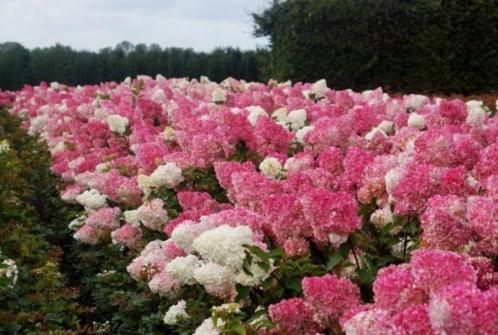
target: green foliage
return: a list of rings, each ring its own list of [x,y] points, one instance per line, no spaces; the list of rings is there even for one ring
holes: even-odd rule
[[[272,75],[281,80],[310,81],[326,78],[330,87],[338,88],[369,89],[381,86],[394,91],[430,91],[460,93],[480,92],[498,89],[498,53],[495,48],[498,43],[498,2],[482,0],[431,0],[427,1],[415,0],[400,1],[386,0],[295,0],[281,1],[275,0],[270,7],[258,14],[253,14],[256,35],[270,37],[272,49]]]
[[[19,273],[17,283],[8,285],[0,285],[0,333],[17,334],[45,334],[58,331],[62,334],[71,334],[65,330],[75,328],[78,323],[78,316],[86,311],[77,302],[79,293],[78,288],[70,286],[70,278],[61,272],[66,265],[62,249],[57,245],[64,245],[68,236],[67,223],[74,213],[73,209],[61,202],[55,187],[55,177],[49,172],[49,157],[44,147],[19,128],[19,121],[11,117],[4,111],[0,109],[0,140],[5,144],[0,153],[0,243],[2,259],[11,259],[15,261]]]

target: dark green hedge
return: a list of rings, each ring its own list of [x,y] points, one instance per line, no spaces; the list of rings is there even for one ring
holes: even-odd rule
[[[282,80],[312,81],[325,77],[330,87],[339,88],[367,89],[382,86],[394,91],[430,91],[464,93],[488,91],[498,89],[498,1],[480,0],[290,0],[276,1],[262,13],[254,14],[256,35],[269,36],[272,44],[273,76]]]

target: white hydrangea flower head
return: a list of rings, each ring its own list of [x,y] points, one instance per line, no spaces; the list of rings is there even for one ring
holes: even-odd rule
[[[253,287],[260,285],[262,281],[268,278],[273,270],[273,261],[271,264],[270,268],[267,270],[264,269],[253,260],[249,266],[249,270],[252,274],[248,274],[242,270],[238,271],[234,279],[236,283],[246,286]]]
[[[94,111],[94,117],[95,117],[101,120],[105,120],[107,123],[107,118],[110,114],[110,111],[109,111],[104,108],[96,108]]]
[[[279,87],[283,87],[285,88],[290,87],[292,86],[292,82],[291,80],[287,80],[287,81],[279,83],[278,84],[277,86]]]
[[[348,235],[342,234],[331,233],[328,235],[331,245],[335,248],[339,248],[343,243],[347,241],[348,237]]]
[[[134,227],[139,227],[140,225],[140,221],[138,218],[138,213],[137,209],[133,210],[128,210],[123,212],[125,222],[133,226]]]
[[[209,229],[206,225],[189,220],[185,220],[174,229],[172,233],[171,238],[175,243],[179,247],[186,253],[192,253],[194,250],[193,243],[196,238],[205,231]]]
[[[382,136],[387,137],[387,135],[383,130],[378,127],[374,128],[369,132],[365,135],[365,139],[368,141],[372,141],[375,137],[379,135]]]
[[[162,137],[165,138],[163,139],[169,142],[172,142],[176,140],[176,131],[171,127],[167,126],[162,133]]]
[[[239,269],[242,267],[245,256],[245,249],[244,245],[248,245],[252,243],[252,232],[250,228],[246,226],[231,227],[227,225],[223,225],[207,231],[203,233],[194,240],[193,245],[194,249],[201,255],[203,259],[223,265],[227,266],[233,269]]]
[[[406,109],[410,111],[416,112],[420,110],[425,104],[429,102],[429,98],[423,95],[418,95],[412,94],[405,98],[404,103]]]
[[[426,125],[424,116],[414,112],[412,113],[410,113],[408,120],[408,126],[416,128],[420,130],[424,129]]]
[[[389,134],[395,133],[394,132],[394,124],[392,121],[384,120],[378,125],[378,129],[382,130],[384,133]]]
[[[152,185],[151,184],[149,178],[149,176],[141,174],[139,174],[137,178],[137,183],[139,188],[143,191],[145,196],[148,196],[150,193]]]
[[[207,84],[211,82],[209,78],[206,76],[200,76],[200,83]]]
[[[94,210],[96,210],[106,206],[107,204],[106,200],[106,196],[102,194],[98,191],[94,189],[89,189],[91,190],[87,190],[80,194],[75,197],[76,201],[87,209]]]
[[[168,162],[168,163],[158,166],[154,172],[149,176],[149,185],[158,188],[164,186],[168,188],[174,188],[180,184],[184,180],[181,168],[176,165],[176,164],[172,162]]]
[[[287,110],[285,107],[281,107],[274,111],[272,115],[272,118],[284,123],[287,123]]]
[[[109,129],[113,132],[123,135],[126,131],[126,129],[129,123],[129,121],[127,118],[117,114],[113,114],[108,116],[106,120],[109,126]]]
[[[392,222],[393,222],[394,217],[390,207],[389,205],[382,208],[378,209],[374,212],[371,215],[370,220],[378,229],[382,229],[384,227],[388,224]]]
[[[303,144],[304,144],[304,138],[306,134],[314,129],[314,127],[312,126],[304,126],[296,131],[295,137],[297,142]]]
[[[55,82],[51,82],[50,85],[50,89],[54,90],[58,90],[60,88],[60,84],[58,82],[54,81]]]
[[[217,87],[212,93],[212,102],[219,104],[225,103],[227,100],[226,91],[221,88]]]
[[[194,274],[194,270],[200,266],[201,264],[198,258],[194,255],[189,255],[181,257],[177,257],[166,265],[166,271],[170,274],[172,278],[176,279],[182,285],[191,285],[195,284]]]
[[[9,152],[11,149],[9,142],[7,139],[3,139],[5,140],[0,141],[0,154]]]
[[[318,97],[323,97],[328,90],[327,83],[325,79],[321,79],[317,81],[312,85],[311,90],[314,95]]]
[[[366,90],[362,92],[361,91],[362,96],[366,99],[368,99],[370,95],[373,91],[374,90]]]
[[[2,263],[5,267],[0,268],[0,277],[4,277],[10,279],[10,286],[14,286],[16,284],[18,277],[18,268],[14,260],[10,259],[5,259]]]
[[[296,130],[301,128],[304,127],[307,119],[307,114],[305,109],[298,109],[290,112],[287,117],[287,121],[290,125],[291,129]]]
[[[151,98],[152,101],[159,103],[163,103],[167,101],[167,98],[164,92],[161,88],[157,87],[153,92]]]
[[[487,111],[482,101],[475,100],[471,100],[466,103],[467,107],[467,112],[468,112],[466,120],[466,123],[474,125],[483,125],[487,118]]]
[[[249,122],[253,127],[256,126],[258,118],[261,116],[268,116],[267,112],[261,107],[259,106],[249,106],[244,108],[249,112],[249,115],[247,117]]]
[[[110,170],[110,166],[109,163],[100,163],[95,167],[95,171],[101,173],[102,173],[106,172]]]
[[[49,116],[45,114],[42,114],[35,117],[30,120],[30,125],[28,130],[28,134],[32,136],[33,136],[41,132],[44,127],[48,121],[49,120]]]
[[[187,304],[185,300],[180,300],[177,304],[170,306],[163,319],[163,322],[167,325],[176,325],[180,319],[188,319],[189,316],[186,311]]]
[[[234,273],[231,268],[213,262],[209,262],[202,265],[194,270],[194,278],[199,284],[203,285],[207,293],[222,299],[229,299],[235,295]]]
[[[211,318],[208,318],[203,321],[201,325],[197,328],[193,334],[194,335],[219,335],[221,334],[219,330],[215,327]],[[223,320],[219,320],[220,325],[222,321]]]
[[[478,187],[479,183],[479,182],[480,181],[475,178],[470,174],[469,174],[466,179],[467,184],[472,187]]]
[[[466,102],[466,105],[468,109],[479,108],[485,107],[483,101],[479,100],[470,100]]]
[[[273,157],[267,157],[260,163],[259,168],[264,175],[271,178],[275,178],[281,175],[283,167],[279,160],[277,158]]]
[[[231,77],[228,77],[226,78],[219,84],[223,87],[227,89],[228,89],[232,88],[233,84],[233,80],[235,80]]]
[[[403,172],[401,168],[402,167],[397,167],[388,171],[384,177],[386,188],[387,193],[392,193],[394,187],[398,184],[401,179],[402,173]]]

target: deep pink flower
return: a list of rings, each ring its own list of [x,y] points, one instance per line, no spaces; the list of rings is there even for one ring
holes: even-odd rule
[[[340,278],[334,275],[328,274],[321,277],[305,277],[302,282],[303,293],[306,301],[311,304],[321,325],[326,327],[330,327],[338,322],[342,314],[349,309],[360,304],[360,293],[358,287],[348,279],[344,278]]]
[[[320,327],[313,319],[313,309],[304,299],[298,298],[291,298],[269,306],[269,314],[272,321],[277,324],[277,334],[288,335],[309,335],[318,333],[320,331]]]

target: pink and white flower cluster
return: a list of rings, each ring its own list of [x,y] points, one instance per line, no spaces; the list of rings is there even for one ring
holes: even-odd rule
[[[463,334],[497,334],[498,288],[496,281],[498,273],[493,271],[492,262],[486,258],[469,258],[452,252],[436,250],[418,250],[414,254],[409,264],[387,266],[381,270],[373,286],[374,304],[359,305],[344,314],[340,321],[345,334],[394,334],[398,335]],[[488,278],[494,278],[494,288],[489,286]]]
[[[392,98],[379,89],[359,93],[328,89],[324,80],[316,83],[249,83],[229,78],[220,84],[207,81],[141,76],[129,81],[81,87],[27,86],[17,93],[11,112],[23,118],[29,133],[38,135],[47,143],[53,158],[52,171],[59,175],[67,186],[60,196],[66,201],[83,205],[85,213],[73,224],[75,238],[91,245],[111,241],[135,250],[143,245],[144,230],[164,231],[164,241],[151,241],[127,269],[133,278],[147,281],[152,291],[175,298],[183,287],[200,283],[208,293],[226,300],[234,300],[236,283],[255,287],[269,274],[255,266],[250,277],[242,269],[245,245],[256,245],[266,250],[265,238],[284,248],[287,255],[294,258],[310,255],[312,247],[337,249],[365,224],[359,214],[360,205],[373,204],[377,208],[369,220],[380,230],[399,217],[421,220],[421,247],[410,263],[382,268],[374,284],[375,304],[362,304],[358,288],[350,281],[332,274],[302,279],[304,298],[295,297],[270,306],[269,313],[281,334],[312,334],[340,327],[348,334],[498,334],[497,282],[493,261],[498,254],[498,119],[479,103],[429,98],[418,94]],[[202,191],[188,173],[192,169],[212,173],[229,202],[217,202],[217,195]],[[165,190],[174,193],[182,210],[176,214],[161,194]]]

